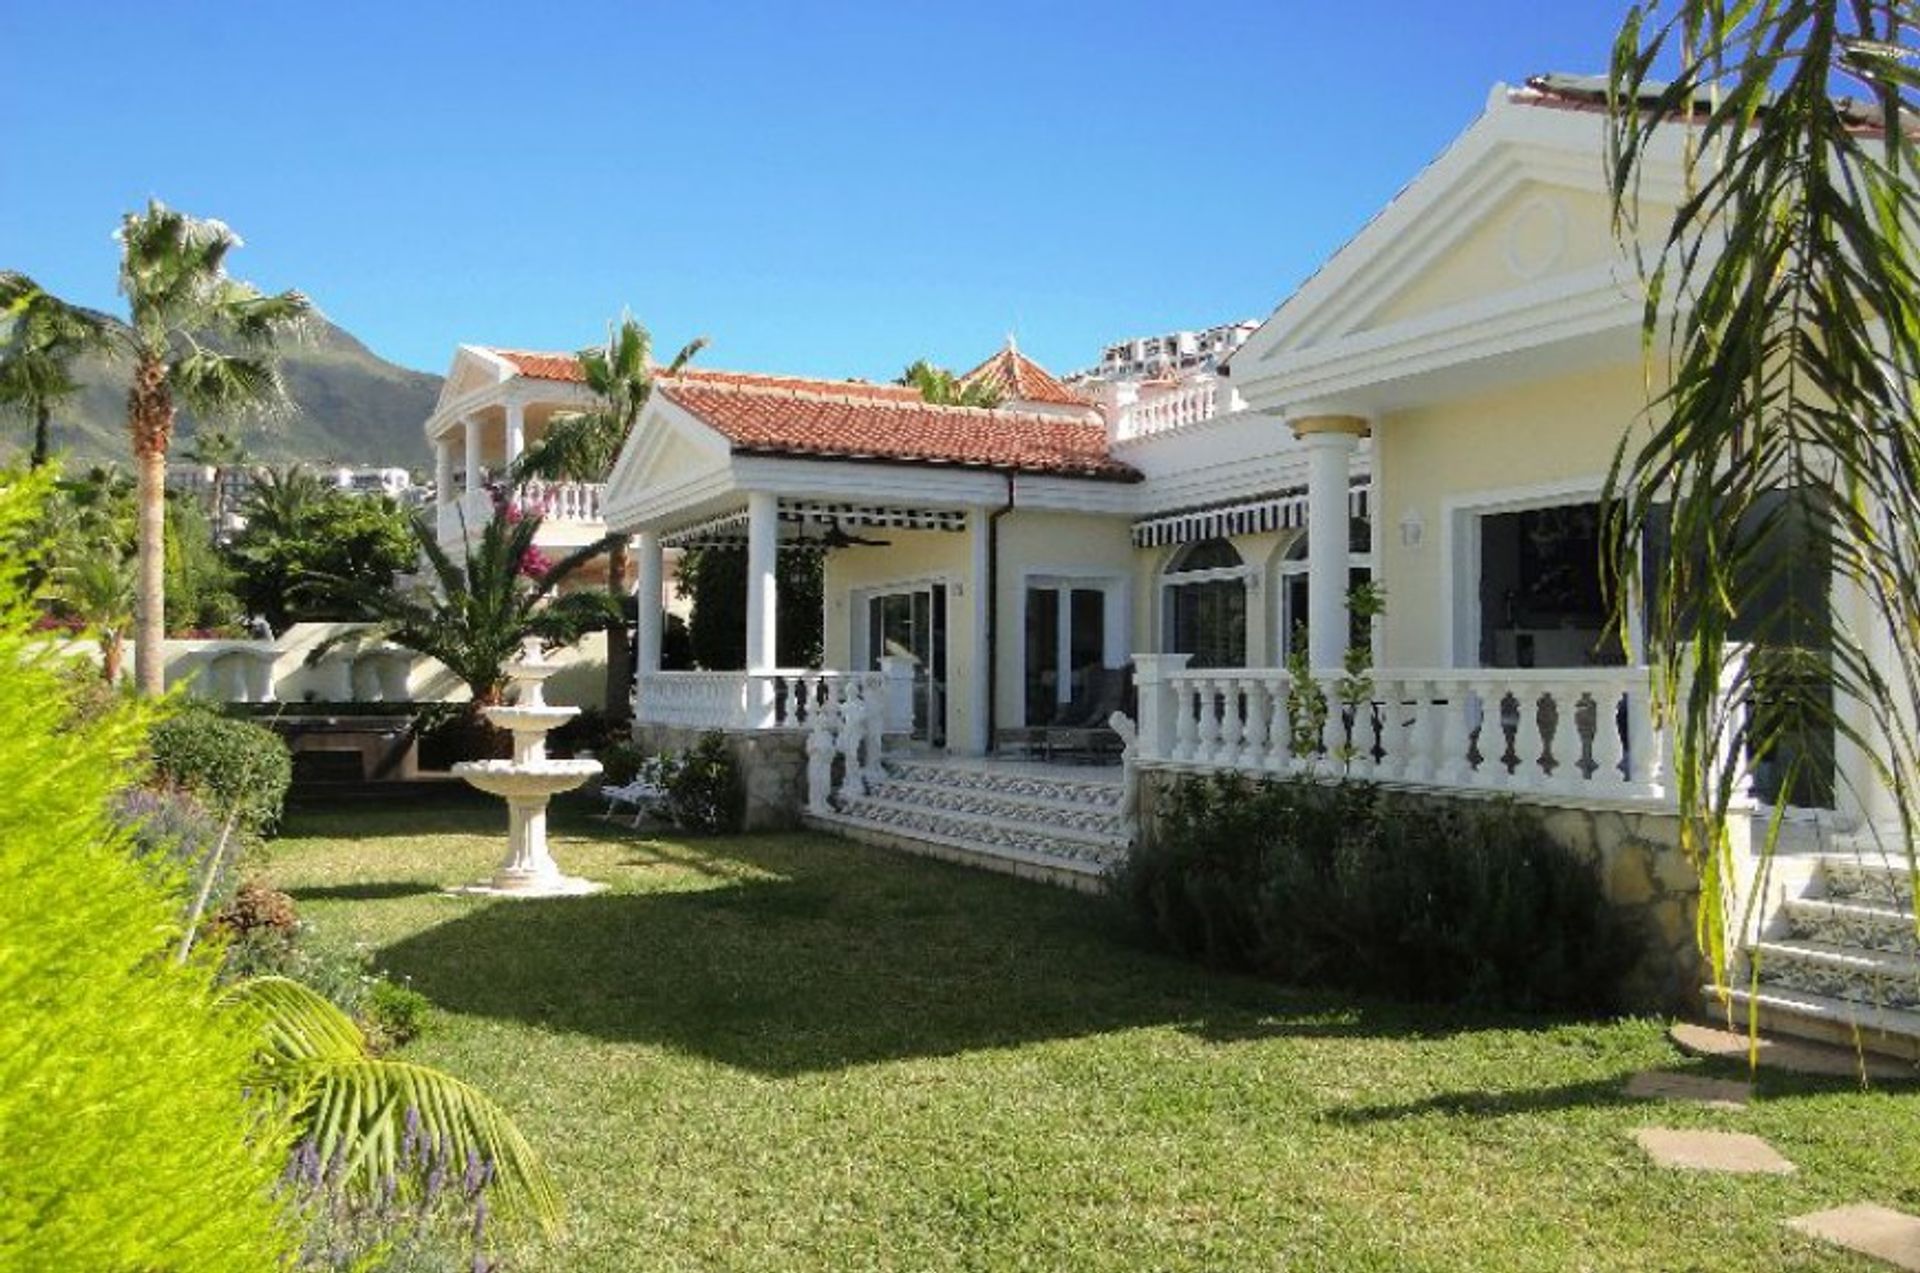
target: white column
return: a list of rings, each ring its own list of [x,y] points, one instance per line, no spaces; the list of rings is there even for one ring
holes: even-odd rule
[[[448,436],[443,434],[434,440],[436,503],[444,507],[454,502],[454,468],[452,446]]]
[[[642,530],[633,537],[632,548],[637,568],[635,591],[637,614],[637,631],[635,649],[635,666],[637,674],[648,675],[660,671],[662,639],[663,549],[658,531]]]
[[[1309,416],[1295,420],[1292,428],[1309,455],[1308,494],[1308,617],[1310,662],[1317,671],[1341,666],[1349,638],[1348,596],[1349,584],[1349,477],[1351,456],[1367,426],[1365,420],[1349,416]]]
[[[776,577],[778,518],[777,496],[767,492],[750,492],[748,498],[747,592],[746,617],[746,665],[749,672],[772,670],[776,665],[777,591]]]
[[[516,401],[509,401],[505,406],[504,461],[503,466],[509,469],[518,461],[524,449],[524,406]]]
[[[968,727],[960,744],[967,755],[985,755],[993,743],[990,735],[992,706],[989,695],[992,676],[989,664],[991,638],[988,627],[988,615],[993,603],[988,594],[990,569],[989,548],[991,510],[983,507],[969,508],[967,518],[970,558],[970,567],[967,588],[972,604],[967,608],[971,649],[964,673],[967,678],[965,702],[968,708]]]
[[[481,451],[481,424],[475,417],[466,417],[462,422],[464,433],[464,471],[466,491],[470,493],[479,491],[482,486],[480,455]]]

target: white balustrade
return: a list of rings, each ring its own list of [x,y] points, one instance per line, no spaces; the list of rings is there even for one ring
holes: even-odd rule
[[[1144,727],[1136,744],[1140,763],[1289,775],[1350,776],[1410,787],[1470,789],[1524,796],[1666,802],[1665,743],[1650,717],[1647,668],[1375,670],[1366,693],[1347,692],[1340,671],[1320,672],[1312,685],[1295,686],[1286,669],[1188,670],[1178,661],[1150,655],[1139,660],[1135,671]]]
[[[851,673],[805,669],[777,669],[769,672],[719,671],[677,671],[640,674],[635,680],[635,719],[638,723],[702,729],[758,730],[811,728],[827,708],[842,709],[850,697],[872,704],[873,733],[876,740],[884,735],[889,717],[889,684],[882,673]],[[873,747],[876,764],[879,747]]]
[[[1209,420],[1217,414],[1221,395],[1215,380],[1210,377],[1183,383],[1168,390],[1144,390],[1141,398],[1123,408],[1115,432],[1117,440],[1129,440],[1172,431]]]
[[[537,515],[547,521],[574,523],[593,523],[602,521],[602,503],[605,487],[602,483],[533,480],[522,485],[515,496],[515,505],[524,515]]]

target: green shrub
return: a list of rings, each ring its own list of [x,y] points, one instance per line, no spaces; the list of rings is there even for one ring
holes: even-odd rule
[[[1615,1009],[1636,949],[1627,922],[1606,901],[1595,865],[1550,839],[1537,818],[1508,804],[1444,802],[1386,794],[1364,783],[1251,782],[1234,774],[1181,783],[1168,797],[1156,846],[1136,852],[1121,875],[1119,892],[1171,947],[1218,966],[1255,971],[1298,985],[1330,985],[1410,999],[1528,1010]]]
[[[148,735],[156,776],[196,794],[222,819],[235,814],[239,828],[253,834],[267,834],[278,822],[292,771],[290,752],[282,739],[269,728],[229,718],[200,706],[190,706],[155,724]]]
[[[372,982],[365,997],[362,1021],[375,1051],[384,1051],[405,1044],[425,1032],[431,1013],[431,1001],[410,986],[397,983],[381,975]]]
[[[614,742],[597,754],[603,768],[602,781],[606,785],[621,786],[631,782],[639,772],[646,756],[636,744],[629,742]]]
[[[727,749],[724,735],[716,731],[703,734],[696,746],[680,754],[668,769],[666,813],[676,826],[691,831],[711,833],[738,831],[744,819],[745,792],[740,772]]]
[[[0,807],[0,1092],[0,1269],[255,1270],[282,1268],[299,1242],[275,1190],[288,1148],[244,1101],[257,1041],[250,1028],[215,1009],[209,960],[177,965],[166,955],[180,932],[178,896],[136,857],[130,834],[114,822],[109,807],[137,760],[147,721],[130,705],[74,718],[54,662],[24,639],[26,621],[12,577],[0,577],[0,700],[8,704],[7,728],[0,732],[0,769],[8,788]],[[0,531],[19,516],[22,489],[0,485]]]

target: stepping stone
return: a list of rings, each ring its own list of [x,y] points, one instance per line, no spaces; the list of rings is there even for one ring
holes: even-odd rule
[[[1741,1174],[1789,1174],[1796,1168],[1761,1138],[1745,1133],[1655,1128],[1642,1128],[1635,1132],[1635,1139],[1657,1165],[1674,1168]]]
[[[1871,1078],[1888,1079],[1915,1078],[1915,1067],[1873,1054],[1858,1054],[1851,1048],[1801,1040],[1773,1038],[1760,1036],[1756,1051],[1759,1066],[1807,1075],[1859,1078],[1863,1072]],[[1691,1022],[1676,1022],[1669,1030],[1670,1040],[1684,1053],[1700,1057],[1733,1060],[1745,1064],[1749,1061],[1749,1039],[1744,1030],[1732,1030]]]
[[[1624,1090],[1628,1096],[1643,1099],[1658,1099],[1699,1103],[1711,1108],[1737,1110],[1746,1107],[1751,1097],[1751,1085],[1747,1083],[1665,1071],[1644,1071],[1631,1075]]]
[[[1899,1269],[1920,1272],[1920,1218],[1874,1204],[1856,1204],[1798,1217],[1787,1222],[1790,1227],[1804,1234],[1886,1262]]]

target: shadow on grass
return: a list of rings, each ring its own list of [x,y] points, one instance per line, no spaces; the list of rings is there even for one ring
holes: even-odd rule
[[[393,899],[437,893],[441,891],[440,885],[417,881],[370,881],[338,885],[294,887],[288,890],[288,895],[297,901],[339,900],[344,901],[372,901]]]
[[[1498,1118],[1579,1108],[1594,1108],[1630,1104],[1663,1105],[1657,1098],[1629,1096],[1621,1077],[1553,1086],[1496,1091],[1473,1089],[1440,1093],[1419,1100],[1392,1104],[1341,1108],[1323,1114],[1325,1121],[1342,1125],[1361,1126],[1433,1115]]]
[[[797,835],[635,844],[637,868],[656,860],[699,874],[736,876],[724,887],[489,904],[382,949],[378,962],[446,1009],[610,1040],[649,1042],[751,1071],[784,1075],[1165,1025],[1220,1044],[1280,1037],[1429,1037],[1467,1026],[1444,1011],[1364,1003],[1206,971],[1134,942],[1115,910],[1096,900],[1007,878],[853,846],[826,837]]]

